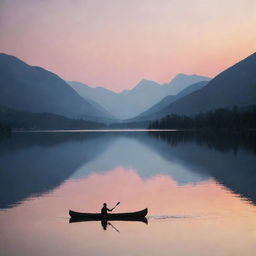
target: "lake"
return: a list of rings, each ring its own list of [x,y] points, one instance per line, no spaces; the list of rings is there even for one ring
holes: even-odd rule
[[[0,255],[8,256],[29,255],[45,256],[58,255],[152,255],[165,256],[169,255],[212,256],[246,256],[255,255],[256,245],[256,138],[254,134],[206,133],[177,131],[155,132],[140,131],[74,132],[15,133],[9,138],[0,140]],[[98,212],[105,201],[112,208],[118,201],[122,202],[116,207],[115,212],[137,211],[147,207],[149,211],[147,218],[149,223],[135,222],[110,221],[105,231],[99,221],[69,223],[69,209],[84,212]]]

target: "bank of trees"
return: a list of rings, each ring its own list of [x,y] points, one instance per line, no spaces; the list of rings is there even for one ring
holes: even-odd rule
[[[213,111],[209,111],[205,113],[201,113],[194,116],[189,116],[169,115],[153,122],[149,126],[150,129],[208,129],[206,128],[213,129],[256,129],[256,105],[246,109],[240,109],[237,107],[230,109],[218,109]]]
[[[0,105],[0,132],[2,132],[13,129],[30,129],[34,130],[43,129],[98,129],[104,127],[104,123],[95,122],[87,120],[79,119],[73,119],[69,118],[59,115],[48,113],[35,113],[16,110],[5,107]]]

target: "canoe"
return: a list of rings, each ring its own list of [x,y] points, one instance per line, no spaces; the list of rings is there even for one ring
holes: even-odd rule
[[[72,219],[78,218],[79,219],[83,219],[102,220],[102,219],[109,220],[127,220],[145,217],[147,215],[148,211],[147,207],[143,210],[134,212],[120,213],[109,213],[105,215],[104,213],[104,215],[100,213],[86,213],[76,212],[71,210],[70,209],[69,214]]]
[[[69,223],[85,222],[98,221],[117,221],[134,222],[141,222],[147,224],[148,224],[148,221],[146,217],[141,217],[125,218],[120,217],[118,218],[113,218],[112,216],[112,219],[96,219],[88,218],[90,219],[86,218],[71,218],[69,219]]]

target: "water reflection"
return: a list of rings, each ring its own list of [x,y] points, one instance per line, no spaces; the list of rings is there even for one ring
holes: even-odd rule
[[[136,171],[119,167],[114,170],[102,173],[93,173],[82,179],[70,179],[50,193],[50,197],[46,195],[31,200],[27,200],[18,206],[6,211],[0,211],[1,234],[0,245],[2,255],[36,255],[40,256],[55,255],[67,256],[72,255],[150,255],[167,256],[171,251],[176,255],[190,255],[194,256],[203,255],[211,256],[218,255],[240,255],[251,256],[255,245],[256,226],[254,206],[242,201],[228,190],[211,180],[195,185],[190,183],[180,187],[169,175],[159,175],[146,180],[141,178]],[[111,222],[121,233],[115,232],[109,224],[106,233],[103,229],[100,222],[81,222],[74,224],[68,224],[67,214],[70,208],[86,212],[99,210],[103,200],[111,204],[118,200],[122,201],[118,211],[123,212],[128,210],[132,211],[145,206],[149,206],[149,225],[137,222]],[[170,217],[163,220],[164,216]]]
[[[220,133],[179,132],[170,134],[159,133],[151,134],[154,137],[160,140],[159,144],[166,143],[166,148],[172,148],[172,154],[174,154],[186,164],[190,166],[190,169],[208,175],[216,180],[216,181],[230,189],[241,196],[251,201],[255,204],[256,202],[256,189],[255,185],[256,179],[256,174],[255,170],[256,162],[256,138],[255,133],[231,134],[233,133]],[[169,159],[170,155],[166,153],[165,146],[162,145],[160,150],[163,156]]]
[[[11,138],[0,142],[0,164],[1,168],[0,177],[0,208],[6,208],[11,207],[26,198],[48,192],[57,187],[69,178],[80,179],[94,173],[105,172],[121,166],[125,169],[135,170],[144,179],[149,179],[158,175],[169,175],[179,185],[193,184],[209,180],[213,178],[236,193],[256,203],[256,189],[255,185],[256,179],[255,136],[246,134],[239,136],[212,134],[205,134],[181,132],[172,132],[168,133],[152,133],[149,137],[148,133],[108,133],[89,134],[85,133],[73,133],[27,134],[16,134]]]
[[[136,217],[138,218],[128,219],[113,219],[110,221],[106,219],[99,220],[87,219],[82,218],[82,219],[75,218],[71,218],[69,219],[69,223],[73,223],[88,222],[97,221],[95,222],[101,223],[101,225],[104,231],[106,231],[108,227],[109,226],[113,228],[114,229],[119,232],[112,223],[114,221],[116,221],[121,222],[119,221],[126,222],[141,222],[147,224],[148,224],[148,221],[146,217]]]
[[[255,131],[234,132],[226,131],[215,131],[209,130],[211,131],[179,131],[171,133],[159,132],[149,132],[150,135],[154,137],[164,141],[173,146],[177,145],[181,143],[190,143],[188,144],[194,143],[201,146],[205,146],[210,149],[214,149],[223,153],[232,151],[235,155],[239,150],[239,149],[243,149],[249,152],[256,154],[256,135]]]
[[[8,208],[25,199],[32,196],[40,195],[53,189],[61,184],[67,179],[82,165],[86,162],[89,162],[100,155],[108,146],[110,142],[110,138],[101,139],[102,136],[97,136],[82,134],[15,134],[10,138],[0,142],[0,208]]]
[[[255,176],[253,171],[255,166],[254,138],[228,139],[217,136],[215,141],[202,135],[182,133],[156,134],[152,136],[146,133],[93,134],[65,134],[18,134],[11,138],[0,143],[0,196],[1,208],[8,208],[0,212],[0,254],[13,256],[24,255],[35,255],[39,256],[58,255],[66,256],[71,255],[149,255],[166,256],[171,254],[197,256],[201,255],[214,256],[238,255],[253,256],[255,249],[256,225],[256,208],[251,202],[241,200],[241,195],[255,203]],[[111,221],[102,223],[98,221],[86,221],[69,224],[68,212],[70,209],[82,212],[99,212],[104,201],[113,206],[118,201],[122,202],[114,212],[127,212],[149,207],[148,226],[140,221],[129,222],[121,221]]]

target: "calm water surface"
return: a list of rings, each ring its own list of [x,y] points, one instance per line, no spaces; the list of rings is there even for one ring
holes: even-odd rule
[[[48,256],[55,255],[164,255],[217,256],[255,255],[256,245],[256,141],[254,135],[206,134],[197,134],[190,132],[146,132],[138,132],[58,133],[17,133],[10,138],[0,140],[0,254],[5,256],[28,255]],[[142,222],[130,222],[112,221],[105,232],[99,221],[91,222],[69,223],[68,209],[86,212],[96,212],[100,210],[103,202],[107,202],[110,208],[119,201],[122,203],[116,208],[116,212],[133,211],[149,207],[148,225]]]

